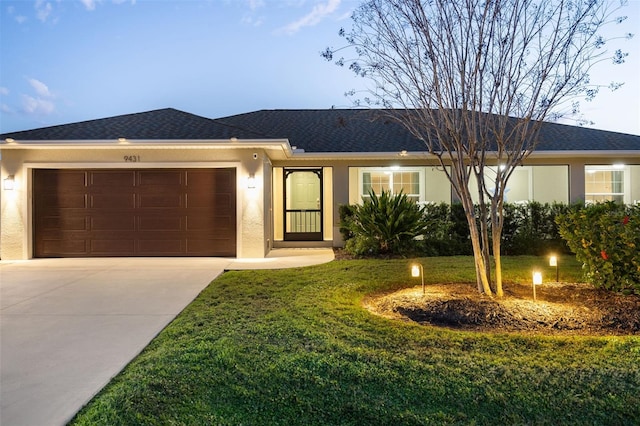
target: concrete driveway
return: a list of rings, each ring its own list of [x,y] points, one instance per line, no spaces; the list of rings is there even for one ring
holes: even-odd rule
[[[210,258],[37,259],[28,261],[0,262],[0,425],[5,426],[38,426],[63,425],[129,362],[215,278],[226,269],[253,269],[301,266],[329,261],[334,257],[330,250],[308,251],[272,251],[270,258],[251,261]]]

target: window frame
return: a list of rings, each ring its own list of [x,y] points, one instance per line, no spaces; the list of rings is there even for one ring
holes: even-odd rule
[[[585,186],[584,191],[586,204],[590,204],[609,201],[620,202],[614,198],[622,197],[622,203],[629,203],[630,173],[628,166],[612,164],[609,165],[585,165],[584,169],[585,177]],[[620,181],[622,187],[620,192],[614,192],[614,181],[605,182],[605,185],[610,184],[612,191],[606,192],[589,192],[587,186],[588,175],[598,172],[618,172],[622,174]],[[589,197],[600,197],[603,199],[589,199]],[[610,197],[612,199],[607,199],[606,197]]]
[[[420,203],[424,202],[425,198],[425,167],[410,166],[408,167],[402,166],[392,166],[388,167],[358,167],[359,191],[360,199],[363,200],[370,198],[367,190],[365,193],[365,174],[374,172],[379,173],[389,174],[390,177],[387,190],[391,190],[392,195],[397,193],[393,190],[394,183],[394,173],[418,173],[418,193],[409,193],[403,192],[408,198]]]

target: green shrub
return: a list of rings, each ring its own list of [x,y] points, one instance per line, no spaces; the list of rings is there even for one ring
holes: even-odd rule
[[[583,264],[585,279],[596,287],[627,293],[635,293],[640,294],[640,257],[638,253],[640,246],[640,206],[626,206],[610,202],[590,206],[559,215],[556,220],[559,226],[561,236],[565,239],[578,260]]]
[[[384,191],[378,196],[374,191],[370,191],[369,196],[361,205],[352,206],[352,214],[344,216],[349,216],[340,226],[346,230],[341,235],[353,235],[346,241],[345,250],[350,253],[360,255],[385,254],[399,254],[414,251],[418,244],[414,237],[423,234],[426,225],[423,209],[403,193],[392,195],[390,191]]]
[[[435,204],[431,203],[425,205],[423,209],[425,216],[426,225],[423,236],[422,245],[423,256],[439,256],[468,255],[472,254],[472,249],[467,220],[461,203],[455,203],[451,205],[444,203]]]
[[[352,205],[340,205],[338,211],[339,211],[340,223],[339,231],[342,237],[343,241],[347,242],[350,239],[354,237],[353,232],[349,230],[351,226],[350,223],[352,222],[356,206]]]
[[[567,244],[560,235],[555,219],[557,215],[576,210],[580,206],[557,203],[545,203],[532,202],[524,204],[504,204],[504,225],[502,237],[502,255],[545,255],[551,252],[559,254],[571,252]],[[420,241],[412,240],[408,245],[420,255],[431,256],[472,255],[472,249],[466,215],[461,203],[428,203],[422,209],[425,218]],[[358,230],[353,222],[357,206],[351,205],[343,205],[339,207],[340,221],[340,230],[347,252],[360,255],[375,255],[381,252],[377,240]]]
[[[560,203],[544,204],[534,201],[524,204],[504,204],[504,223],[502,237],[502,254],[507,255],[544,255],[550,252],[561,253],[566,253],[570,251],[567,245],[559,234],[558,226],[555,221],[555,217],[559,214],[565,213],[574,207]]]

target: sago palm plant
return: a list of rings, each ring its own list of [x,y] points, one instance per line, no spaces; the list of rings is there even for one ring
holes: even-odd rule
[[[368,198],[364,199],[362,205],[354,206],[353,214],[343,226],[355,236],[349,240],[346,249],[356,254],[366,254],[375,252],[385,254],[399,254],[413,247],[416,236],[423,235],[427,225],[423,208],[411,200],[404,193],[393,194],[389,191],[383,191],[379,196],[371,189]]]

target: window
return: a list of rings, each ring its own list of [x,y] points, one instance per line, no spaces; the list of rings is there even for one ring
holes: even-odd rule
[[[625,172],[626,167],[622,165],[614,165],[610,166],[585,166],[585,202],[590,203],[612,201],[623,203],[625,202]]]
[[[421,199],[421,186],[420,184],[423,180],[422,176],[423,172],[417,169],[397,169],[393,168],[379,169],[363,168],[361,171],[361,180],[362,184],[361,191],[361,196],[367,198],[371,189],[378,195],[383,191],[391,191],[392,194],[398,194],[401,192],[406,195],[410,199],[418,203]]]

